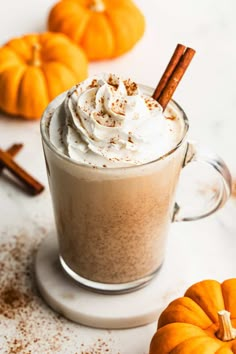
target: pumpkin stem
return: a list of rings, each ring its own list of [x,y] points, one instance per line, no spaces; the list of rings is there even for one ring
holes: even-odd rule
[[[232,340],[236,338],[236,329],[233,328],[230,319],[230,312],[226,311],[227,310],[223,310],[218,312],[219,325],[219,329],[217,333],[217,337],[221,340],[224,341],[228,341]]]
[[[105,5],[103,1],[104,0],[91,0],[90,5],[89,7],[91,11],[98,12],[103,12],[105,9]]]
[[[33,66],[40,66],[41,64],[40,55],[40,51],[41,47],[39,43],[35,43],[32,48],[32,59],[30,63]]]

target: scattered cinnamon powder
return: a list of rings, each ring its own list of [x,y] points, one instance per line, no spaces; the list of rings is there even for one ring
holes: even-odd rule
[[[174,116],[165,116],[165,118],[171,120],[175,120],[177,118]]]
[[[106,343],[106,342],[99,338],[93,345],[89,347],[88,347],[85,351],[84,346],[82,343],[80,350],[80,354],[113,354],[113,351],[109,348],[109,344]],[[117,354],[120,354],[120,352],[117,352]]]
[[[26,307],[29,303],[31,301],[31,297],[29,295],[19,291],[16,287],[15,289],[14,286],[15,285],[7,287],[0,291],[0,314],[8,318],[14,318],[15,316],[15,310],[19,310]]]
[[[40,242],[47,232],[42,227],[33,236],[23,232],[16,235],[11,235],[2,232],[0,240],[0,353],[3,354],[97,354],[119,354],[118,352],[111,349],[112,339],[110,333],[104,330],[104,339],[97,339],[94,332],[95,339],[91,341],[90,336],[86,341],[86,337],[83,331],[83,327],[69,321],[52,311],[44,302],[41,298],[37,290],[34,278],[34,260],[37,248]]]
[[[98,81],[95,79],[93,79],[91,83],[88,87],[90,88],[94,88],[98,86]]]
[[[133,143],[134,143],[131,136],[128,137],[128,142]]]
[[[145,103],[148,109],[151,111],[158,107],[159,105],[154,99],[149,97],[145,97],[144,100]]]
[[[129,79],[128,80],[124,80],[124,83],[128,96],[132,96],[138,93],[138,87],[137,83],[133,82]]]
[[[112,86],[113,86],[114,89],[117,90],[119,85],[118,84],[116,77],[114,75],[110,75],[108,78],[107,83]]]

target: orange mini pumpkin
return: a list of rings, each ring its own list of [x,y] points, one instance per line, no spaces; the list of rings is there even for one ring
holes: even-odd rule
[[[0,110],[12,115],[22,116],[26,119],[38,119],[41,115],[49,102],[59,94],[87,77],[87,60],[83,51],[70,41],[64,34],[48,33],[27,35],[22,37],[13,39],[0,48]]]
[[[236,330],[232,327],[236,327],[236,279],[228,279],[221,284],[213,280],[206,280],[195,284],[186,291],[185,296],[177,299],[170,303],[168,307],[164,310],[159,319],[157,331],[151,341],[149,354],[229,354],[236,353]]]
[[[131,0],[62,0],[53,7],[50,13],[48,21],[49,30],[64,33],[84,49],[89,59],[94,60],[116,57],[130,50],[142,36],[144,32],[145,24],[144,17],[140,11]]]

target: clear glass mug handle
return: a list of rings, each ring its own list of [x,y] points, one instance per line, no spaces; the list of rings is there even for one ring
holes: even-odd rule
[[[208,198],[204,198],[204,206],[199,210],[194,212],[190,212],[188,206],[184,212],[184,207],[175,202],[175,209],[174,207],[173,221],[191,221],[200,219],[210,215],[219,209],[223,206],[230,196],[231,192],[232,184],[231,176],[229,170],[223,160],[216,154],[207,151],[199,147],[196,143],[192,142],[188,142],[188,144],[184,162],[183,167],[187,166],[190,163],[195,162],[207,165],[213,169],[216,173],[217,186],[212,187],[213,194]],[[199,185],[202,183],[199,181]],[[195,196],[198,198],[198,195]]]

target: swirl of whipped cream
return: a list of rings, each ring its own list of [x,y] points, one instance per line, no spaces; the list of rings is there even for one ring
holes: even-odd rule
[[[123,79],[111,74],[103,74],[88,79],[70,90],[61,106],[57,108],[52,117],[49,129],[50,141],[68,156],[79,163],[101,167],[117,167],[137,165],[154,160],[171,149],[175,143],[171,137],[171,122],[163,116],[161,107],[154,99],[142,93],[137,84],[129,79]]]

